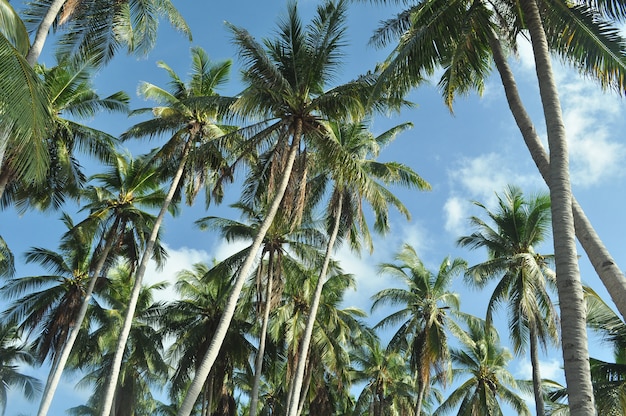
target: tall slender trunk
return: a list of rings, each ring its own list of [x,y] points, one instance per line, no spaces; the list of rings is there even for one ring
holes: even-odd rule
[[[426,389],[426,384],[424,380],[420,380],[421,377],[418,376],[418,380],[419,386],[418,391],[418,395],[416,403],[415,412],[415,416],[420,416],[421,414],[421,410],[424,397]]]
[[[572,208],[576,235],[600,279],[610,295],[613,302],[624,319],[626,319],[626,278],[606,248],[575,198],[572,195]],[[549,184],[550,170],[550,163],[546,152],[536,132],[532,122],[523,105],[517,89],[516,83],[511,70],[502,51],[501,45],[495,34],[491,31],[490,44],[497,69],[500,75],[510,109],[513,116],[534,161],[546,183]]]
[[[146,271],[148,263],[153,253],[160,227],[182,177],[185,166],[192,146],[194,145],[193,134],[185,144],[180,159],[179,165],[175,175],[172,180],[170,188],[157,217],[153,225],[152,231],[143,253],[140,264],[135,274],[135,279],[120,335],[117,343],[114,358],[100,412],[100,416],[109,416],[111,409],[127,340],[131,329],[138,300],[141,290],[143,277]]]
[[[298,404],[297,416],[301,415],[304,408],[305,400],[308,391],[310,387],[312,377],[312,373],[313,369],[312,369],[309,361],[307,359],[307,364],[306,368],[307,370],[305,376],[305,381],[303,384],[303,388],[301,389],[301,393],[300,397],[298,401],[299,405]]]
[[[285,193],[299,148],[302,134],[302,120],[297,123],[294,133],[289,155],[281,181],[268,212],[260,227],[257,235],[254,240],[249,253],[241,267],[226,305],[206,354],[196,373],[178,412],[178,416],[189,416],[193,410],[193,406],[210,371],[217,357],[224,340],[235,311],[241,291],[263,240],[273,221]]]
[[[538,349],[538,339],[536,325],[535,323],[531,323],[529,334],[530,348],[530,353],[532,372],[532,378],[536,412],[537,416],[544,416],[545,410],[542,387],[542,381],[540,373],[540,367]]]
[[[67,0],[53,0],[49,6],[45,16],[43,18],[37,29],[35,37],[26,57],[26,60],[30,66],[34,66],[36,63],[40,55],[52,25],[62,7]]]
[[[557,287],[561,312],[561,328],[564,365],[570,411],[571,416],[595,415],[593,391],[591,382],[586,327],[586,312],[577,259],[571,192],[567,143],[558,94],[553,76],[548,46],[536,0],[523,0],[521,4],[531,38],[541,99],[546,123],[550,155],[550,180],[548,184],[550,190]]]
[[[319,306],[329,264],[331,256],[337,236],[339,230],[343,200],[343,194],[340,193],[335,213],[335,219],[326,250],[324,261],[321,269],[312,301],[304,335],[300,345],[299,358],[294,383],[293,400],[291,400],[289,410],[286,416],[297,416],[298,404],[303,382],[305,366],[314,326]]]
[[[79,311],[69,335],[61,350],[58,361],[49,374],[38,412],[38,416],[46,416],[49,409],[62,374],[87,312],[98,277],[102,270],[114,242],[114,237],[121,220],[117,217],[105,238],[105,243],[93,273],[91,277]]]
[[[270,312],[273,281],[273,252],[270,252],[270,255],[268,265],[268,277],[266,285],[266,298],[265,298],[261,332],[257,354],[255,361],[255,371],[253,385],[251,394],[249,416],[256,416],[257,412],[259,387],[261,378],[264,354],[267,334],[267,330]]]

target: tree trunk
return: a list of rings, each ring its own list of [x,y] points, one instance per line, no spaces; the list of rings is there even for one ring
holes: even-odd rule
[[[569,170],[567,143],[559,99],[552,71],[549,51],[536,0],[525,0],[521,4],[531,38],[542,104],[546,122],[550,155],[550,178],[549,185],[551,201],[552,220],[555,255],[557,287],[561,312],[561,324],[563,359],[568,391],[570,414],[574,416],[595,414],[593,391],[591,383],[586,327],[586,312],[577,259]]]
[[[31,67],[35,65],[40,55],[48,35],[50,29],[59,12],[63,6],[66,0],[53,0],[49,6],[46,14],[43,18],[37,29],[35,37],[26,57],[26,60]]]
[[[419,380],[422,377],[418,377],[418,378],[419,387],[417,401],[415,409],[415,416],[420,416],[421,414],[421,410],[424,397],[426,389],[426,384],[423,380]]]
[[[104,397],[101,406],[100,416],[109,416],[120,371],[127,340],[131,329],[135,311],[142,285],[142,280],[147,268],[148,263],[152,255],[160,227],[182,177],[189,153],[194,142],[190,136],[185,144],[182,152],[178,169],[171,183],[170,188],[152,228],[151,234],[143,253],[140,264],[135,275],[135,279],[123,324],[114,355],[114,359]]]
[[[57,362],[49,374],[38,412],[38,416],[46,416],[49,409],[60,380],[61,376],[87,312],[98,277],[103,268],[109,253],[115,240],[114,237],[120,222],[120,218],[116,218],[105,239],[105,246],[104,246],[89,282],[82,304],[68,338],[64,344]]]
[[[296,156],[298,152],[302,133],[302,121],[299,121],[296,126],[287,163],[281,181],[266,217],[260,227],[257,235],[254,240],[249,253],[241,267],[226,305],[206,354],[196,373],[178,412],[178,416],[189,416],[193,409],[193,405],[198,396],[205,381],[216,359],[224,340],[235,311],[241,291],[260,247],[266,234],[270,227],[277,212],[287,187]]]
[[[530,354],[532,370],[532,378],[536,412],[537,416],[544,416],[545,410],[542,387],[542,381],[540,373],[540,366],[538,352],[538,342],[537,331],[534,323],[532,323],[530,329],[529,335],[530,347]]]
[[[301,392],[305,367],[313,330],[320,302],[327,271],[330,261],[332,251],[338,234],[341,217],[343,198],[343,194],[339,194],[338,206],[335,211],[335,219],[333,227],[326,250],[324,262],[320,272],[310,309],[309,317],[308,317],[304,335],[300,345],[299,358],[294,381],[293,400],[291,400],[289,410],[286,416],[297,416],[299,398]]]
[[[602,242],[577,201],[572,196],[572,208],[576,235],[594,268],[621,315],[626,321],[626,278]],[[532,122],[523,105],[519,96],[515,80],[501,48],[500,42],[492,31],[490,38],[490,43],[495,63],[502,81],[509,106],[512,114],[534,161],[547,185],[550,175],[550,165],[548,156],[536,132]]]
[[[256,416],[258,404],[258,396],[260,381],[262,373],[262,369],[267,332],[269,317],[270,313],[273,278],[273,260],[271,252],[268,264],[268,280],[266,284],[266,295],[262,321],[262,325],[258,349],[255,364],[255,371],[253,384],[250,401],[249,416]]]

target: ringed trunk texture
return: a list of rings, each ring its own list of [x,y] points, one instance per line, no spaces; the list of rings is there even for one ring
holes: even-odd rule
[[[572,195],[572,207],[576,237],[585,251],[595,270],[617,308],[622,317],[626,321],[626,278],[605,246],[575,198]],[[502,51],[500,43],[492,31],[490,38],[490,43],[495,63],[501,78],[509,106],[512,114],[534,161],[545,181],[549,186],[550,170],[550,163],[546,152],[536,132],[532,122],[523,105],[517,89],[516,83],[511,70]]]
[[[67,0],[54,0],[49,6],[46,14],[43,18],[37,29],[35,37],[26,57],[26,60],[31,67],[36,64],[45,43],[51,27],[59,12]]]
[[[313,329],[317,314],[326,277],[327,271],[330,261],[332,251],[338,234],[341,217],[343,198],[343,193],[339,197],[338,205],[335,211],[335,220],[329,241],[326,250],[324,262],[317,282],[303,338],[301,342],[299,353],[299,358],[294,381],[294,387],[287,416],[297,416],[299,405],[299,398],[301,394],[306,362],[312,336]]]
[[[114,242],[114,236],[120,223],[120,219],[116,218],[106,237],[105,245],[101,253],[92,276],[91,277],[80,309],[75,319],[75,323],[68,338],[64,344],[57,362],[49,374],[37,416],[43,416],[47,415],[62,374],[87,312],[98,277],[102,270]]]
[[[114,355],[114,359],[102,404],[100,416],[108,416],[110,415],[125,348],[131,328],[142,284],[143,277],[146,271],[149,260],[152,255],[160,227],[163,221],[183,174],[184,168],[188,158],[189,153],[194,142],[190,137],[185,144],[177,171],[171,183],[170,188],[157,217],[154,223],[150,237],[147,243],[139,266],[135,274],[135,279],[123,324]]]
[[[235,311],[241,291],[260,247],[270,227],[277,212],[287,187],[296,156],[298,152],[302,133],[302,122],[300,121],[297,125],[293,135],[293,139],[286,167],[281,181],[266,217],[260,227],[257,235],[254,240],[249,253],[241,267],[226,305],[206,354],[196,373],[178,412],[178,416],[189,416],[193,410],[193,406],[212,367],[217,357],[226,335]]]
[[[591,381],[586,326],[586,310],[577,259],[570,181],[567,143],[559,99],[552,71],[549,51],[536,0],[525,0],[521,2],[532,43],[541,98],[547,129],[550,154],[550,178],[549,182],[556,267],[557,287],[561,312],[561,327],[563,356],[570,411],[571,416],[586,416],[595,414],[593,391]]]

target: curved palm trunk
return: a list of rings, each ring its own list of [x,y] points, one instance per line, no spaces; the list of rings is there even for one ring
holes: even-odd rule
[[[626,319],[626,278],[606,248],[575,198],[572,195],[572,208],[574,219],[575,233],[600,279],[610,295],[613,302],[624,319]],[[534,161],[547,185],[550,175],[550,163],[547,154],[521,101],[512,72],[502,51],[500,43],[493,32],[491,32],[490,43],[493,54],[494,61],[500,75],[510,109],[513,116]]]
[[[557,285],[561,314],[562,348],[570,411],[571,416],[595,414],[593,391],[591,383],[586,327],[586,312],[577,260],[570,180],[567,143],[559,99],[552,71],[549,51],[536,0],[523,0],[521,4],[531,38],[540,92],[547,129],[550,154],[550,176],[549,187],[550,191]]]
[[[50,5],[37,30],[35,37],[26,57],[26,59],[30,66],[34,66],[36,63],[40,55],[48,35],[50,29],[59,12],[66,1],[67,0],[54,0]]]
[[[268,324],[270,312],[272,287],[273,285],[273,253],[270,253],[270,257],[268,265],[269,269],[268,274],[268,280],[266,286],[266,297],[265,301],[261,332],[260,336],[259,345],[255,362],[255,374],[251,394],[249,414],[251,416],[256,416],[257,412],[259,387],[262,373],[262,368],[266,341]]]
[[[111,411],[112,406],[125,348],[131,328],[142,284],[143,277],[146,271],[148,263],[152,255],[160,227],[180,181],[192,146],[194,142],[191,138],[185,143],[177,171],[171,182],[170,188],[152,228],[151,234],[147,243],[139,266],[135,274],[135,279],[123,324],[114,355],[114,358],[105,393],[101,406],[100,416],[109,416]]]
[[[532,370],[532,378],[536,412],[537,416],[544,416],[545,410],[542,387],[542,381],[540,373],[540,366],[538,352],[538,339],[537,332],[534,322],[530,327],[530,331],[529,336],[530,340],[530,354]]]
[[[293,135],[293,139],[284,173],[269,210],[254,240],[249,253],[241,267],[226,305],[206,354],[196,373],[178,412],[178,416],[189,416],[193,409],[194,404],[211,369],[217,357],[224,340],[235,311],[242,288],[265,236],[270,227],[277,212],[287,187],[299,148],[302,132],[302,122],[300,121],[297,125]]]
[[[343,194],[340,194],[335,214],[335,220],[329,241],[326,250],[324,262],[321,269],[312,301],[304,335],[300,345],[299,358],[294,381],[294,387],[287,416],[297,416],[300,393],[301,393],[304,376],[304,372],[309,348],[312,336],[313,329],[319,306],[332,251],[338,234],[341,216],[343,198]]]
[[[120,218],[116,218],[111,228],[107,234],[104,246],[89,282],[81,307],[75,319],[75,322],[68,338],[64,344],[58,360],[52,369],[48,377],[38,412],[37,416],[46,416],[49,409],[62,374],[87,312],[98,277],[104,266],[106,260],[114,242],[114,235],[120,223]]]

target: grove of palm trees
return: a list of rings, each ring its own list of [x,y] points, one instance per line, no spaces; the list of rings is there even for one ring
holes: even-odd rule
[[[626,3],[616,0],[475,0],[222,2],[46,0],[0,2],[0,415],[201,416],[574,415],[626,415],[626,279],[623,273],[623,176],[626,78]]]

